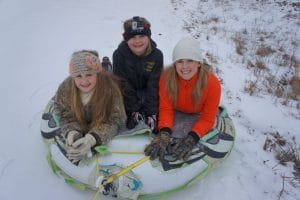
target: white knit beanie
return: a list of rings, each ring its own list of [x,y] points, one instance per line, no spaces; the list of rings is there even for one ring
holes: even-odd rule
[[[174,48],[173,53],[173,62],[176,62],[177,60],[184,59],[190,59],[196,61],[203,62],[203,58],[201,48],[200,50],[200,46],[197,40],[193,38],[189,37],[184,37],[186,38],[183,38],[178,42]]]

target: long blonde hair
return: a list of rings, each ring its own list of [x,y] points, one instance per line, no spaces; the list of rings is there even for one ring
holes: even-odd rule
[[[90,123],[86,121],[84,107],[81,100],[80,93],[79,89],[75,86],[75,81],[72,81],[71,102],[71,109],[75,117],[78,121],[82,129],[86,129],[89,127],[93,127],[110,121],[110,116],[113,112],[113,108],[114,102],[121,102],[120,106],[123,105],[123,98],[119,86],[117,78],[113,75],[108,73],[103,70],[103,71],[97,74],[97,82],[92,96],[90,102],[92,114]],[[125,111],[123,106],[119,108],[121,115],[125,115]]]
[[[168,93],[171,100],[174,106],[176,105],[179,91],[179,79],[178,75],[176,71],[175,63],[173,63],[173,64],[169,66],[164,70],[164,74],[165,80],[166,81],[165,88]],[[210,66],[206,64],[203,64],[199,62],[200,66],[197,73],[198,73],[198,77],[194,88],[193,89],[192,94],[193,100],[195,104],[200,101],[203,93],[204,88],[206,87],[207,83],[208,74],[210,70]]]

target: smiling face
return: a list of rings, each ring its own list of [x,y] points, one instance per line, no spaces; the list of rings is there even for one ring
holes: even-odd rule
[[[189,59],[180,59],[175,62],[175,65],[176,71],[181,78],[185,80],[189,80],[197,73],[199,66],[200,68],[200,63],[197,61],[196,61]]]
[[[135,54],[139,56],[144,54],[146,51],[150,41],[148,36],[144,35],[135,35],[134,37],[130,38],[127,42],[128,45],[131,51]]]
[[[89,73],[85,74],[81,74],[74,77],[75,84],[79,90],[83,93],[88,93],[92,91],[95,88],[97,80],[97,74],[95,73]]]

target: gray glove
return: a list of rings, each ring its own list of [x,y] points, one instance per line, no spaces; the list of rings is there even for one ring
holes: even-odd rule
[[[72,146],[73,143],[78,139],[82,137],[82,134],[79,132],[75,130],[71,130],[73,131],[68,132],[66,140],[66,145],[68,146]]]
[[[157,124],[157,119],[156,115],[150,115],[152,116],[148,116],[146,119],[146,124],[150,127],[151,131],[152,131],[156,130]]]
[[[158,157],[161,159],[163,159],[165,154],[167,150],[167,148],[170,142],[170,133],[168,132],[162,131],[158,133],[158,134],[152,141],[145,149],[144,152],[146,156],[150,156],[150,159],[153,160],[157,158]]]
[[[91,153],[91,149],[96,143],[96,139],[90,134],[86,134],[85,136],[79,139],[72,144],[72,146],[67,149],[67,155],[70,161],[71,160],[72,162],[76,162],[82,159],[87,156],[90,151]]]
[[[196,145],[200,139],[200,138],[195,132],[191,131],[191,133],[190,131],[186,137],[182,139],[177,142],[172,149],[172,152],[180,159],[187,160],[191,154],[193,149]]]

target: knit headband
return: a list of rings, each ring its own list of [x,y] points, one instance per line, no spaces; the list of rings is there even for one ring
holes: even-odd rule
[[[89,52],[83,51],[79,51],[81,52],[77,52],[73,53],[70,63],[69,68],[69,72],[72,77],[75,77],[81,74],[96,73],[100,73],[98,72],[102,71],[102,67],[99,58],[95,55]]]

